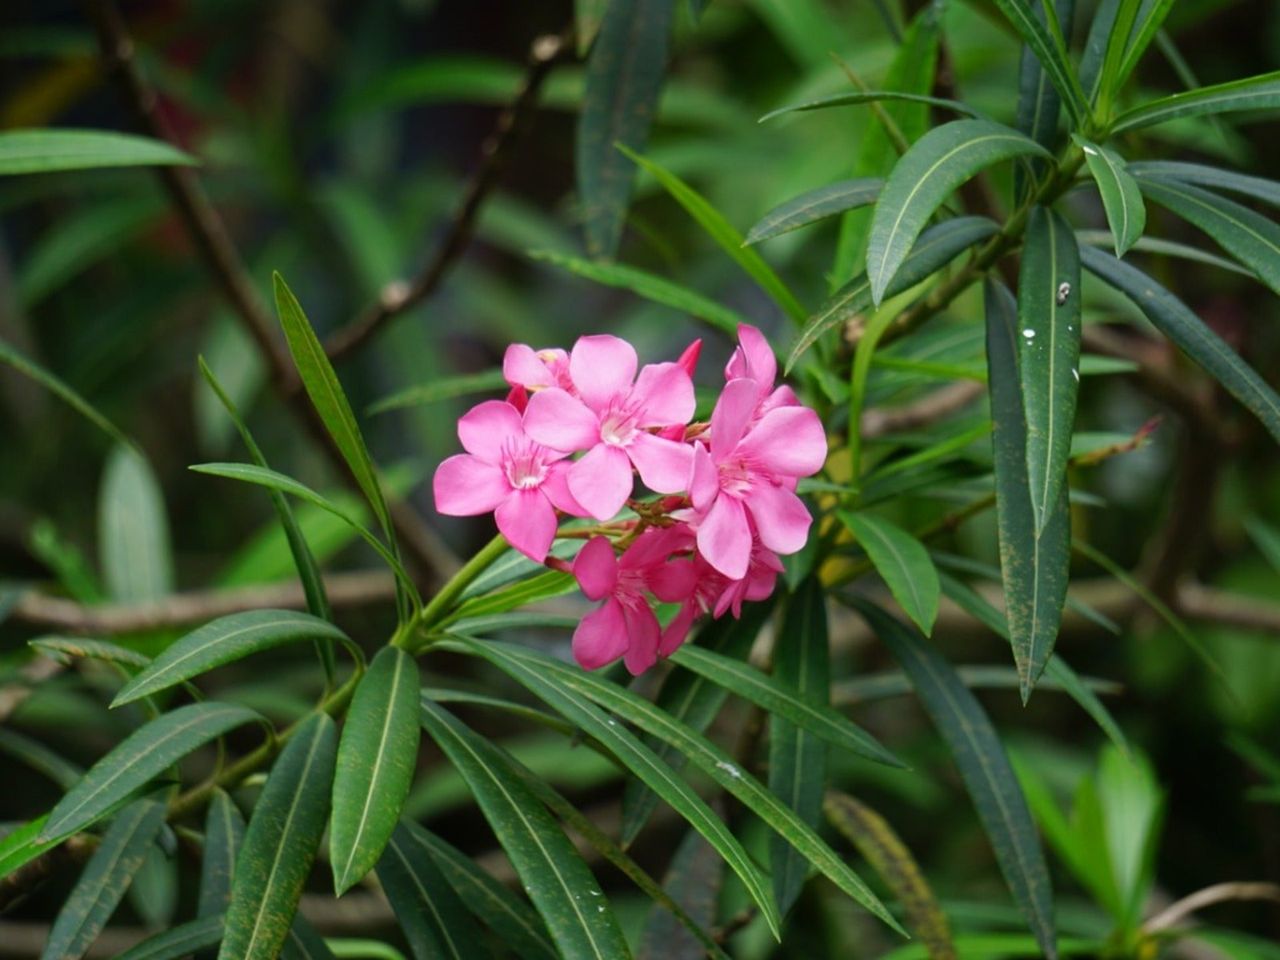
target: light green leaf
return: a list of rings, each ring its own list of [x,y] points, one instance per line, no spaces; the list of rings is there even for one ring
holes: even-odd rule
[[[249,709],[224,703],[204,702],[182,706],[153,719],[130,735],[94,765],[54,808],[42,834],[43,838],[63,838],[88,826],[193,750],[237,726],[252,722],[261,722],[261,717]]]
[[[926,223],[953,191],[981,170],[1002,160],[1029,155],[1049,158],[1050,154],[1039,144],[1014,129],[985,120],[959,120],[937,127],[926,134],[900,159],[890,175],[875,207],[866,261],[873,302],[878,306]]]
[[[1257,517],[1249,517],[1244,522],[1244,526],[1251,540],[1276,572],[1280,574],[1280,530]]]
[[[131,446],[118,446],[112,452],[106,464],[99,498],[99,561],[107,591],[112,599],[121,602],[135,602],[161,599],[173,590],[173,573],[168,524],[160,487],[146,459]]]
[[[276,761],[253,811],[235,867],[230,903],[226,915],[225,932],[219,955],[220,960],[275,960],[288,939],[300,897],[327,820],[337,738],[333,720],[323,713],[316,713],[298,726]]]
[[[342,731],[333,786],[332,821],[330,831],[330,854],[336,894],[342,894],[374,868],[397,823],[416,769],[419,737],[418,708],[419,679],[416,661],[400,647],[386,646],[379,652],[358,685]]]
[[[1174,0],[1144,0],[1130,35],[1115,81],[1116,89],[1123,85],[1136,67],[1142,56],[1161,28],[1163,23],[1173,6]]]
[[[486,393],[507,389],[507,384],[501,370],[493,370],[480,373],[437,379],[432,382],[403,390],[367,407],[367,413],[372,415],[408,407],[426,405],[479,393]]]
[[[550,815],[523,784],[504,774],[506,767],[495,747],[436,705],[424,701],[420,718],[423,726],[467,781],[477,802],[545,922],[559,951],[568,960],[625,960],[631,953],[594,877]]]
[[[28,174],[127,166],[188,165],[198,163],[194,158],[164,142],[142,137],[105,131],[58,129],[27,129],[0,131],[0,175]]]
[[[445,622],[454,623],[461,620],[502,613],[533,603],[570,593],[578,589],[577,582],[571,574],[552,570],[522,580],[488,594],[473,597],[463,602]]]
[[[584,57],[590,48],[599,30],[608,0],[574,0],[574,32],[579,58]]]
[[[744,246],[744,237],[704,197],[671,172],[659,164],[624,147],[619,147],[626,156],[652,175],[721,248],[732,259],[798,324],[804,320],[807,312],[783,282],[754,249]]]
[[[0,880],[54,847],[61,842],[61,838],[49,840],[44,838],[48,815],[43,815],[13,830],[0,839]]]
[[[1044,668],[1057,637],[1069,574],[1069,515],[1066,484],[1061,485],[1058,502],[1053,507],[1041,533],[1037,536],[1027,468],[1027,430],[1017,360],[1019,341],[1017,308],[1012,295],[1001,284],[988,280],[985,297],[989,392],[994,426],[993,447],[1001,569],[1014,658],[1021,677],[1024,703]]]
[[[744,242],[750,245],[787,233],[851,209],[874,203],[884,182],[878,178],[858,178],[839,181],[800,195],[770,210],[750,229]]]
[[[1226,250],[1250,268],[1273,292],[1280,293],[1280,225],[1241,205],[1210,192],[1180,182],[1165,180],[1148,180],[1144,178],[1137,180],[1142,192],[1152,200],[1206,232]]]
[[[904,530],[874,514],[841,511],[838,516],[857,540],[901,607],[926,634],[930,633],[937,616],[939,597],[939,586],[937,572],[923,544]]]
[[[1273,109],[1280,106],[1280,70],[1266,74],[1206,87],[1169,96],[1123,113],[1111,126],[1112,134],[1146,127],[1182,117],[1223,114],[1229,112]]]
[[[1141,161],[1128,164],[1128,170],[1134,176],[1149,180],[1170,180],[1242,194],[1275,207],[1280,207],[1280,182],[1205,165],[1172,161]]]
[[[883,101],[898,101],[928,105],[944,108],[973,118],[986,118],[983,113],[970,105],[956,100],[893,90],[867,90],[840,93],[802,101],[776,108],[760,118],[760,124],[786,114]]]
[[[996,4],[1014,26],[1038,61],[1059,94],[1073,126],[1079,127],[1089,112],[1081,85],[1069,61],[1061,28],[1055,16],[1047,19],[1037,15],[1030,0],[996,0]]]
[[[230,904],[234,867],[242,845],[245,831],[245,822],[239,809],[229,795],[220,788],[214,788],[206,815],[197,910],[197,916],[204,919],[217,918],[220,940],[223,915]]]
[[[44,636],[28,641],[29,645],[38,650],[43,654],[65,664],[69,663],[75,658],[92,659],[128,667],[144,667],[151,662],[150,658],[136,651],[111,642],[77,637]]]
[[[1112,150],[1092,143],[1078,136],[1072,137],[1084,152],[1087,165],[1097,185],[1110,228],[1114,238],[1117,257],[1122,257],[1140,238],[1145,227],[1146,214],[1142,196],[1137,184],[1126,168],[1124,160]]]
[[[166,809],[164,803],[139,799],[116,816],[61,909],[51,929],[42,954],[42,960],[76,960],[84,955],[104,928],[142,864],[147,851],[164,823]]]
[[[1255,274],[1237,263],[1200,249],[1176,242],[1145,236],[1135,243],[1133,248],[1142,252],[1203,263],[1246,277],[1255,278]],[[1109,229],[1104,231],[1077,230],[1076,235],[1078,243],[1100,247],[1113,246],[1114,236]],[[1089,373],[1088,366],[1100,360],[1115,360],[1097,355],[1085,355],[1082,359],[1082,376]]]
[[[1136,268],[1120,262],[1099,250],[1081,247],[1081,259],[1084,266],[1109,285],[1123,293],[1137,305],[1156,328],[1187,354],[1258,418],[1272,435],[1280,442],[1280,396],[1215,333],[1171,293]]]
[[[609,0],[588,61],[586,85],[576,138],[576,173],[589,254],[610,259],[616,254],[634,177],[633,169],[618,152],[619,147],[644,150],[665,76],[674,15],[674,0]]]
[[[104,432],[124,446],[131,445],[131,440],[77,392],[62,380],[31,361],[7,343],[0,341],[0,363],[6,364],[47,389],[66,403]]]
[[[114,960],[177,960],[215,945],[222,939],[224,918],[221,913],[190,921],[168,930],[153,935],[117,956]]]
[[[874,605],[857,597],[850,601],[907,672],[925,710],[950,749],[995,852],[998,863],[1015,900],[1027,920],[1041,952],[1050,959],[1056,957],[1052,893],[1048,871],[1029,810],[996,732],[973,694],[959,681],[949,664],[916,633]]]

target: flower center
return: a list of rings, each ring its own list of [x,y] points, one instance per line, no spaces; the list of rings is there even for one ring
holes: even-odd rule
[[[720,487],[722,491],[736,497],[744,496],[752,488],[755,471],[743,460],[735,459],[720,464],[718,468]]]
[[[544,448],[526,438],[510,438],[504,446],[502,460],[503,468],[509,484],[515,489],[520,490],[538,488],[547,477],[547,464],[544,459]]]
[[[625,606],[636,609],[643,605],[647,605],[646,592],[648,586],[646,577],[641,570],[620,568],[614,591],[615,598]]]
[[[628,446],[637,432],[636,415],[638,411],[624,403],[610,406],[601,420],[600,436],[603,443],[621,447]]]

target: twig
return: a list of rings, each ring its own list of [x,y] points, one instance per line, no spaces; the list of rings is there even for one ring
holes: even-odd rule
[[[870,408],[863,412],[861,419],[861,434],[864,439],[880,437],[889,434],[908,431],[932,424],[957,412],[976,400],[985,392],[985,385],[977,381],[959,381],[932,392],[909,404],[897,407]]]
[[[421,302],[432,294],[470,242],[478,212],[491,191],[498,185],[508,165],[512,148],[528,125],[536,108],[541,87],[555,65],[572,50],[572,41],[567,33],[540,36],[531,45],[525,77],[513,100],[502,110],[491,133],[481,148],[481,161],[454,216],[447,235],[433,256],[413,279],[392,281],[383,288],[377,300],[349,325],[336,332],[326,344],[326,352],[335,362],[362,347],[390,320]]]
[[[1209,906],[1229,901],[1248,900],[1267,900],[1280,903],[1280,885],[1263,882],[1227,882],[1206,887],[1175,902],[1143,924],[1143,931],[1149,935],[1170,929],[1192,913]]]

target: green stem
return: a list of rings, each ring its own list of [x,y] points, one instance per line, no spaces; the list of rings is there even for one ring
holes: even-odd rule
[[[392,639],[392,643],[412,653],[418,653],[421,648],[416,642],[417,635],[428,630],[435,625],[448,613],[450,608],[470,584],[508,549],[508,541],[499,533],[466,563],[437,593],[419,614],[400,629]]]

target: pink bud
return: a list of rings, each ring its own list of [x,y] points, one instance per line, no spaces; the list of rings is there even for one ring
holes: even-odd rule
[[[695,374],[696,367],[699,359],[703,341],[699,338],[691,343],[684,351],[677,361],[677,365],[681,367],[692,378]]]

